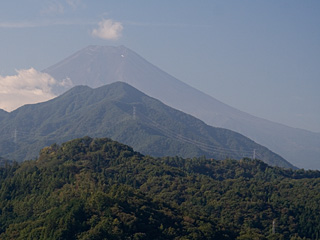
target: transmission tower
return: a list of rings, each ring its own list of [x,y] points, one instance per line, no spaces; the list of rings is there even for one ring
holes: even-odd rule
[[[16,145],[17,141],[17,129],[14,130],[13,139],[13,141]]]
[[[275,234],[275,220],[273,220],[272,227],[272,233]]]
[[[137,107],[133,106],[133,120],[136,120],[136,108]]]

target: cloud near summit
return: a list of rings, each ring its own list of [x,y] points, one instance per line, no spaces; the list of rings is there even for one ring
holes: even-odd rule
[[[53,86],[69,84],[65,82],[59,83],[52,77],[49,74],[40,72],[33,68],[29,68],[31,69],[16,70],[17,74],[12,76],[0,76],[0,108],[7,111],[11,111],[23,105],[36,103],[46,101],[56,97],[51,91]]]
[[[43,7],[40,12],[40,15],[45,16],[49,16],[60,15],[64,14],[70,10],[71,8],[74,12],[78,7],[82,7],[86,6],[82,3],[82,0],[55,0],[53,1],[43,1]]]
[[[123,28],[123,26],[121,22],[117,22],[110,19],[104,19],[98,23],[98,28],[97,28],[92,31],[92,36],[93,36],[104,39],[111,40],[116,40],[120,38]]]

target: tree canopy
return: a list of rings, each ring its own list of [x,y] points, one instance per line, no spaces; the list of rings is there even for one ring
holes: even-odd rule
[[[7,164],[0,168],[0,239],[243,239],[318,239],[320,231],[320,171],[295,170],[272,167],[258,160],[243,159],[239,161],[228,159],[220,161],[203,157],[188,159],[177,157],[156,158],[135,152],[132,148],[106,138],[95,139],[87,137],[73,140],[59,145],[55,144],[42,149],[38,159],[17,163]]]

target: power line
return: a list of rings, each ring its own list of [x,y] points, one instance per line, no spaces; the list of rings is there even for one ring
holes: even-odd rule
[[[136,106],[133,106],[132,113],[132,119],[129,114],[129,119],[131,119],[136,120],[138,116],[142,121],[144,121],[152,127],[158,130],[167,137],[175,139],[181,142],[192,144],[196,146],[202,150],[210,153],[216,155],[223,155],[227,157],[229,154],[229,157],[235,156],[240,157],[238,156],[246,157],[253,156],[254,160],[258,155],[256,149],[250,150],[237,149],[233,148],[210,145],[204,142],[187,137],[173,130],[166,127],[151,119],[147,116],[141,112],[137,110]],[[12,142],[17,143],[18,139],[18,134],[20,138],[21,137],[28,137],[32,135],[36,135],[36,133],[28,132],[19,130],[19,131],[15,128],[12,135],[12,129],[10,135],[14,137]],[[124,121],[128,120],[128,117],[122,120]],[[5,133],[2,135],[6,135]],[[202,140],[205,141],[207,140]]]
[[[139,111],[139,116],[141,119],[146,121],[154,127],[159,130],[168,137],[174,138],[180,141],[181,141],[192,144],[198,147],[203,150],[214,154],[227,155],[240,156],[238,155],[247,156],[252,156],[252,151],[248,151],[230,148],[226,148],[218,146],[213,146],[184,136],[176,132],[161,125],[140,112]]]

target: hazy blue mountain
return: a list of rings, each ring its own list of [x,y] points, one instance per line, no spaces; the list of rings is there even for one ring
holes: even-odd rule
[[[6,115],[7,117],[8,112],[7,112],[2,109],[0,109],[0,122]]]
[[[7,164],[12,164],[12,161],[4,158],[0,157],[0,167],[2,167],[6,165]]]
[[[108,137],[132,146],[136,150],[148,155],[159,156],[168,156],[195,157],[204,156],[217,159],[252,157],[255,149],[256,157],[271,165],[275,165],[289,168],[293,166],[280,156],[240,134],[226,129],[212,127],[190,115],[174,109],[153,98],[148,96],[129,85],[122,82],[118,82],[93,89],[86,86],[78,86],[73,88],[55,99],[42,103],[26,105],[10,113],[2,122],[0,129],[0,156],[11,159],[24,160],[36,157],[40,149],[53,143],[60,143],[74,138],[86,136],[97,137]]]
[[[75,85],[87,85],[91,87],[97,87],[117,81],[127,82],[136,88],[149,95],[160,100],[170,106],[190,114],[204,121],[208,124],[217,127],[222,127],[236,131],[246,136],[276,152],[295,165],[299,167],[315,169],[320,169],[320,134],[293,128],[256,117],[243,112],[229,106],[202,92],[197,90],[175,78],[156,67],[131,50],[123,46],[118,47],[98,46],[89,46],[79,51],[73,55],[46,69],[44,71],[61,81],[66,78],[70,78]],[[62,88],[58,88],[54,92],[61,93],[67,89]]]

